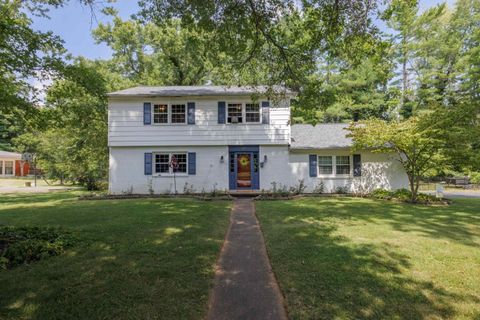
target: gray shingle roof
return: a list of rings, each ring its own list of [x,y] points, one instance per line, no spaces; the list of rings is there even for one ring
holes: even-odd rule
[[[255,94],[264,93],[270,88],[267,86],[210,86],[206,85],[204,86],[160,86],[156,87],[148,86],[140,86],[126,89],[114,92],[108,94],[109,97],[147,96],[151,97],[155,96],[162,97],[191,96],[217,96],[250,95]],[[274,92],[289,95],[293,95],[293,92],[282,86],[272,86],[271,88]]]
[[[335,124],[318,124],[314,126],[306,124],[302,124],[292,125],[291,130],[291,149],[296,150],[314,149],[347,148],[352,146],[352,139],[345,137],[348,132],[345,128],[349,125],[344,123],[339,123]]]

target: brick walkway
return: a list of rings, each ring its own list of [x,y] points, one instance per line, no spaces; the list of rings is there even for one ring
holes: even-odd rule
[[[264,241],[255,212],[255,207],[252,199],[236,199],[231,215],[230,225],[217,267],[214,287],[211,295],[210,306],[207,319],[211,320],[258,319],[266,320],[273,319],[287,319],[283,299],[273,274],[267,254]]]

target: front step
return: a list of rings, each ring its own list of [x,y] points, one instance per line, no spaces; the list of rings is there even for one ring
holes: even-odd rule
[[[229,195],[233,196],[234,197],[254,197],[262,194],[263,193],[258,190],[231,190],[230,192],[229,190]]]

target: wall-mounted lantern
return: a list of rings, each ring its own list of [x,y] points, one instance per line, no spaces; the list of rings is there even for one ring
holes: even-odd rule
[[[267,155],[264,155],[264,161],[266,164],[267,160]]]
[[[220,158],[220,163],[224,163],[225,162],[223,154]]]

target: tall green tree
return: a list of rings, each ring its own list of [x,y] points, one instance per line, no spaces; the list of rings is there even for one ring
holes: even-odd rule
[[[377,6],[377,1],[365,0],[355,2],[344,0],[305,0],[300,4],[293,0],[236,1],[232,0],[210,1],[197,0],[191,1],[182,0],[176,1],[144,0],[139,1],[141,9],[140,16],[143,20],[162,26],[173,18],[179,18],[183,27],[212,33],[218,50],[236,64],[235,69],[243,69],[249,71],[251,78],[255,78],[256,67],[266,68],[269,82],[274,83],[286,83],[293,87],[301,88],[305,78],[314,68],[319,54],[344,55],[361,60],[362,56],[359,52],[375,45],[376,30],[371,20]]]
[[[63,56],[65,52],[62,39],[51,32],[41,32],[33,29],[31,16],[48,17],[48,10],[58,8],[65,4],[69,0],[0,0],[0,149],[11,149],[11,140],[34,124],[38,112],[35,107],[38,102],[38,91],[33,84],[48,79],[54,74],[60,72],[63,66]],[[94,0],[75,0],[87,6],[94,6]]]
[[[412,70],[411,66],[415,48],[414,38],[415,34],[415,26],[418,10],[418,0],[392,0],[388,8],[383,13],[383,19],[387,20],[387,24],[394,32],[391,36],[394,47],[394,60],[397,64],[399,71],[396,78],[390,83],[399,88],[400,95],[399,104],[396,113],[404,117],[408,117],[412,115],[413,108],[412,103],[412,81],[411,76]]]
[[[89,190],[98,188],[100,182],[106,179],[108,167],[107,127],[107,111],[106,86],[103,75],[99,73],[95,62],[91,62],[84,59],[77,59],[75,63],[66,67],[61,78],[56,79],[52,86],[48,90],[45,105],[41,112],[44,123],[43,127],[20,136],[15,139],[16,145],[24,151],[36,153],[40,166],[50,178],[63,179],[79,183],[86,186]]]

